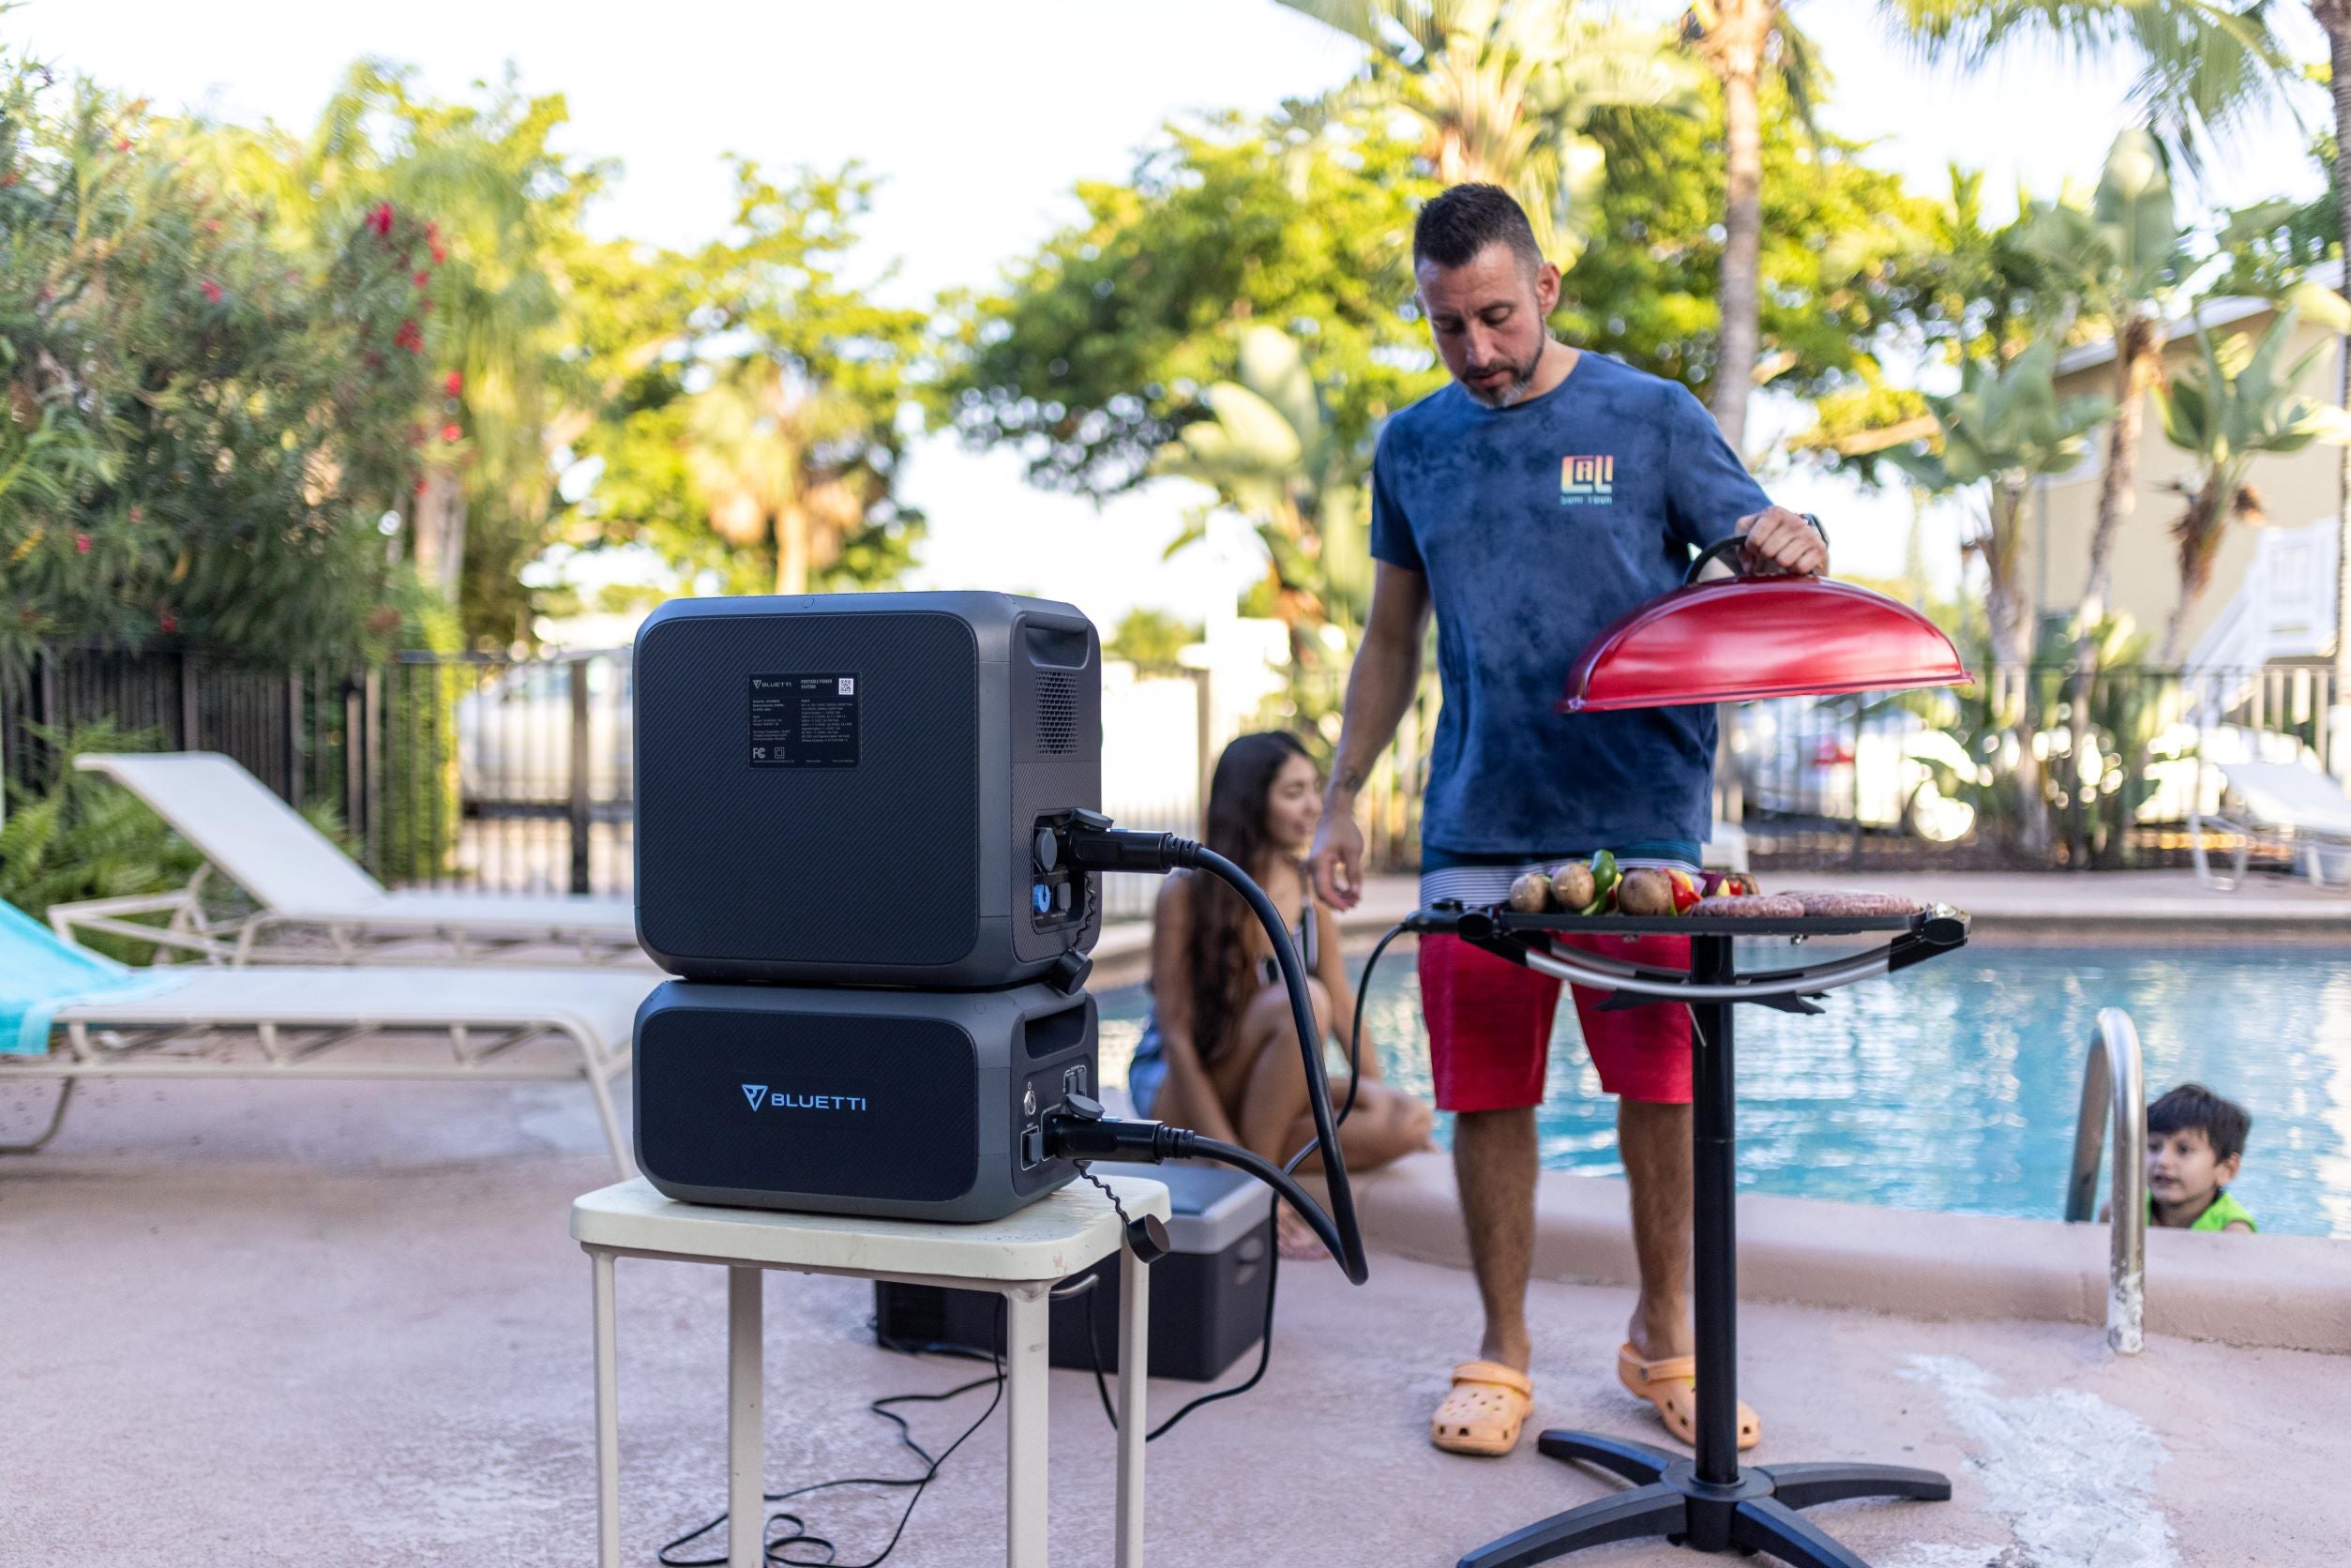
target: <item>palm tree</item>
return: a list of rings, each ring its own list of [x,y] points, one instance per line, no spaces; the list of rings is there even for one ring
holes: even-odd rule
[[[2006,364],[1971,358],[1963,363],[1960,391],[1926,400],[1938,427],[1939,451],[1895,450],[1888,456],[1928,490],[1938,494],[1986,486],[1982,522],[1966,546],[1987,568],[1986,605],[1993,663],[1992,707],[1995,723],[2016,731],[2018,804],[2025,848],[2037,852],[2046,846],[2046,827],[2024,686],[2032,639],[2030,598],[2021,580],[2025,504],[2034,480],[2074,465],[2094,428],[2113,414],[2111,402],[2100,396],[2058,398],[2055,390],[2057,341],[2054,336],[2039,339]]]
[[[2031,645],[2030,599],[2021,580],[2025,505],[2033,481],[2075,465],[2092,430],[2114,412],[2110,400],[2099,396],[2057,397],[2055,387],[2057,342],[2045,336],[2003,365],[1972,358],[1964,363],[1959,392],[1925,399],[1937,423],[1940,450],[1925,453],[1897,449],[1888,456],[1928,490],[1943,494],[1982,485],[1987,487],[1982,525],[1967,543],[1967,551],[1983,560],[1987,574],[1987,607],[1996,689],[2019,687]]]
[[[813,574],[836,559],[843,538],[866,520],[869,489],[861,458],[867,415],[853,402],[793,377],[771,359],[752,357],[730,367],[689,402],[686,416],[687,471],[716,533],[739,550],[773,545],[776,594],[806,594]]]
[[[1212,487],[1219,502],[1246,516],[1267,551],[1271,581],[1279,613],[1291,628],[1293,647],[1303,647],[1304,629],[1323,626],[1357,630],[1368,604],[1372,573],[1364,515],[1367,452],[1342,437],[1296,340],[1279,328],[1254,324],[1241,335],[1237,381],[1213,383],[1201,396],[1211,416],[1183,425],[1153,461],[1153,474],[1191,478]],[[1200,538],[1205,524],[1195,523],[1168,548],[1171,554]]]
[[[1762,209],[1761,91],[1766,71],[1778,69],[1807,126],[1818,78],[1811,46],[1787,17],[1781,0],[1694,0],[1682,23],[1682,34],[1719,82],[1724,97],[1726,197],[1718,300],[1721,321],[1718,358],[1710,397],[1711,411],[1733,450],[1743,450],[1744,421],[1760,352],[1760,272]]]
[[[1579,16],[1572,0],[1281,0],[1364,43],[1370,52],[1363,76],[1312,106],[1292,106],[1308,119],[1364,111],[1400,115],[1415,128],[1426,161],[1446,183],[1486,182],[1508,188],[1525,207],[1545,254],[1566,267],[1582,247],[1576,231],[1604,174],[1602,148],[1583,128],[1593,111],[1606,107],[1655,107],[1684,102],[1690,83],[1656,31],[1613,18]]]
[[[2085,580],[2076,617],[2076,664],[2080,663],[2107,611],[2114,541],[2121,524],[2135,509],[2137,467],[2146,400],[2161,378],[2165,301],[2185,269],[2188,232],[2176,219],[2166,158],[2154,135],[2135,128],[2116,138],[2088,210],[2061,202],[2042,207],[2025,226],[2020,244],[2051,270],[2088,323],[2104,325],[2112,344],[2115,384],[2113,409]]]
[[[2039,45],[2072,56],[2115,53],[2139,68],[2131,97],[2152,128],[2194,169],[2204,143],[2223,140],[2263,113],[2298,71],[2288,49],[2269,25],[2268,0],[1880,0],[1881,11],[1894,30],[1926,61],[1978,69],[2013,45]],[[2345,0],[2312,0],[2313,8],[2344,5]]]
[[[2340,446],[2351,443],[2351,415],[2301,394],[2298,387],[2329,345],[2322,340],[2282,371],[2278,362],[2307,308],[2338,329],[2351,323],[2337,295],[2309,289],[2280,311],[2258,343],[2239,333],[2216,343],[2199,318],[2194,324],[2200,358],[2158,391],[2167,440],[2194,459],[2194,478],[2174,486],[2186,502],[2171,528],[2178,548],[2180,597],[2167,626],[2162,657],[2167,665],[2179,656],[2186,620],[2209,581],[2215,558],[2232,519],[2255,525],[2264,520],[2259,496],[2246,478],[2253,461],[2260,456],[2291,454],[2321,440]]]

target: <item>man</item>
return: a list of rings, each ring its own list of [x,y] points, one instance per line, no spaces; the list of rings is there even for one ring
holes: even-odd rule
[[[1826,545],[1800,515],[1771,505],[1687,388],[1552,339],[1545,324],[1561,287],[1516,203],[1497,186],[1461,185],[1427,204],[1414,230],[1418,302],[1454,383],[1399,413],[1382,430],[1373,466],[1374,593],[1310,867],[1322,896],[1343,910],[1360,897],[1363,839],[1353,815],[1357,793],[1417,688],[1424,627],[1434,610],[1443,698],[1424,811],[1421,898],[1500,902],[1519,872],[1608,848],[1624,866],[1695,865],[1711,819],[1712,709],[1695,705],[1562,717],[1554,705],[1572,660],[1612,619],[1679,584],[1694,549],[1744,533],[1748,570],[1816,573],[1827,567]],[[1479,1359],[1460,1364],[1431,1425],[1437,1446],[1464,1454],[1507,1454],[1532,1407],[1525,1304],[1534,1229],[1535,1123],[1560,984],[1446,937],[1422,940],[1418,962],[1439,1108],[1455,1112],[1454,1159],[1485,1323]],[[1601,1012],[1599,996],[1575,988],[1576,1012],[1603,1088],[1615,1095],[1641,1285],[1618,1374],[1686,1442],[1692,1439],[1695,1380],[1687,1292],[1690,1212],[1690,1017],[1679,1003]],[[1686,966],[1687,938],[1579,938],[1579,947]],[[1760,1438],[1754,1412],[1741,1406],[1741,1447]]]

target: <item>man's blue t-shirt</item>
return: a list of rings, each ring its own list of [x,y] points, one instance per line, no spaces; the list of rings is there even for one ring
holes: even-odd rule
[[[1455,852],[1565,852],[1641,840],[1707,839],[1716,719],[1709,704],[1565,716],[1555,711],[1573,660],[1620,614],[1679,585],[1695,548],[1721,540],[1771,504],[1688,388],[1586,351],[1559,387],[1510,408],[1487,408],[1454,383],[1395,415],[1380,432],[1373,470],[1372,555],[1426,577],[1436,620],[1442,696],[1422,829],[1424,843]]]

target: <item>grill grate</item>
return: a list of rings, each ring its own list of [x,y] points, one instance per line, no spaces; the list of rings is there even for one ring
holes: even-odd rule
[[[1037,681],[1037,744],[1041,752],[1050,755],[1067,755],[1075,749],[1077,701],[1075,680],[1069,673],[1059,671],[1040,671]]]

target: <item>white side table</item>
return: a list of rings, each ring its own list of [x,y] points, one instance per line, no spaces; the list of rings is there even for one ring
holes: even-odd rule
[[[972,1225],[882,1220],[716,1207],[672,1201],[638,1178],[576,1199],[570,1231],[593,1259],[599,1564],[620,1568],[614,1259],[622,1255],[724,1265],[729,1268],[729,1568],[763,1568],[761,1270],[771,1269],[995,1291],[1007,1298],[1007,1568],[1043,1568],[1047,1559],[1047,1391],[1049,1289],[1117,1250],[1121,1252],[1121,1319],[1115,1562],[1121,1568],[1141,1564],[1146,1368],[1148,1364],[1148,1270],[1122,1246],[1123,1230],[1109,1201],[1093,1185],[1078,1181],[998,1222]],[[1170,1215],[1167,1187],[1147,1178],[1105,1176],[1130,1217]]]

